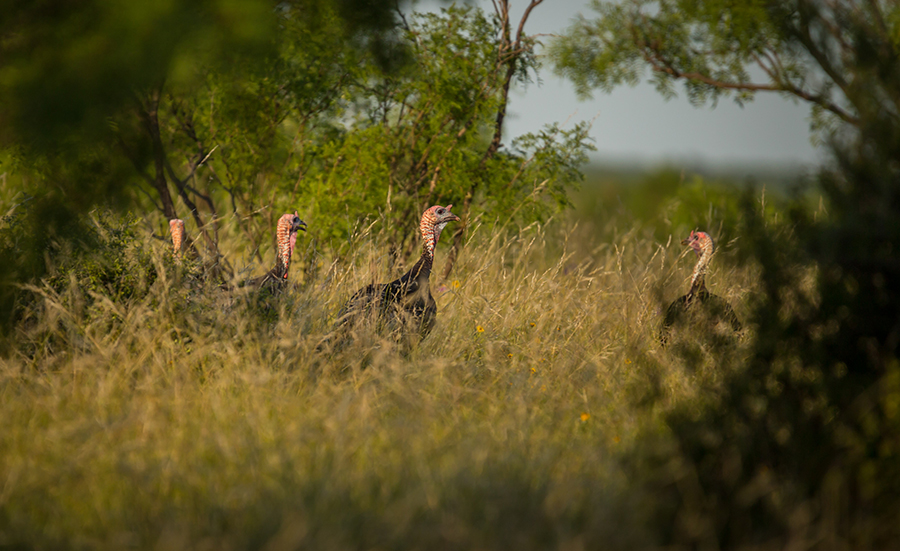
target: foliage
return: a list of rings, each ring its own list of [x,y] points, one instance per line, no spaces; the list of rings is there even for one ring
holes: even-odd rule
[[[14,280],[33,281],[45,276],[57,288],[76,282],[87,292],[99,292],[110,293],[115,297],[134,295],[153,275],[147,257],[136,254],[128,254],[140,249],[141,244],[132,228],[136,221],[118,222],[106,214],[92,218],[65,218],[66,211],[54,202],[22,193],[13,198],[18,201],[10,207],[0,226],[0,263]],[[6,317],[2,321],[7,331],[0,342],[0,347],[8,345],[6,338],[10,336],[22,310],[35,298],[19,286],[7,281],[0,291],[0,298]],[[55,217],[62,217],[56,224],[47,224],[46,219]]]
[[[739,258],[759,268],[760,293],[752,302],[752,319],[757,331],[748,359],[737,358],[726,349],[710,347],[725,375],[723,386],[704,404],[684,404],[673,409],[665,421],[675,439],[656,439],[656,452],[635,454],[633,476],[645,478],[648,492],[658,497],[654,521],[660,541],[692,547],[757,547],[888,548],[900,537],[894,520],[900,512],[896,454],[900,446],[900,424],[896,413],[900,298],[898,265],[892,253],[900,244],[896,221],[900,211],[900,50],[896,41],[898,5],[887,2],[819,2],[800,0],[785,2],[654,1],[634,0],[619,4],[597,3],[600,19],[579,21],[553,47],[558,70],[574,80],[582,93],[637,81],[648,66],[661,93],[671,94],[674,81],[684,80],[690,99],[698,105],[733,92],[741,102],[760,90],[790,94],[812,103],[814,116],[829,114],[823,137],[834,153],[834,162],[818,178],[823,208],[812,211],[805,196],[792,200],[789,217],[774,224],[751,199],[744,200]],[[748,78],[751,67],[761,70],[768,82],[759,85]],[[685,361],[696,363],[702,356],[683,349]]]
[[[3,199],[11,206],[20,191],[35,197],[33,209],[19,221],[32,237],[18,240],[15,247],[0,250],[0,328],[6,335],[10,330],[21,284],[36,281],[53,267],[47,243],[77,239],[86,214],[98,204],[120,211],[132,207],[159,204],[168,218],[176,215],[168,184],[174,169],[163,155],[169,142],[164,142],[159,129],[160,90],[170,88],[178,94],[194,94],[206,81],[206,76],[238,67],[252,67],[256,61],[273,59],[277,52],[279,22],[289,19],[308,21],[312,28],[319,20],[312,16],[322,9],[339,21],[336,37],[363,50],[390,42],[388,32],[395,23],[390,4],[347,0],[300,0],[274,3],[266,0],[239,2],[227,0],[125,3],[103,0],[79,2],[14,2],[4,8],[0,17],[3,57],[0,63],[0,146],[5,164]],[[200,187],[193,201],[184,188],[191,182],[182,175],[173,185],[190,212],[198,212],[194,202],[204,198]],[[204,240],[213,263],[219,262],[215,234]],[[148,204],[142,196],[148,183],[158,196]],[[205,230],[208,222],[196,214],[195,221]],[[326,28],[329,33],[335,32],[335,23]]]
[[[733,176],[704,174],[687,169],[679,170],[670,166],[646,171],[618,173],[597,165],[585,176],[590,183],[575,200],[579,205],[579,217],[591,216],[629,220],[634,224],[653,229],[656,240],[681,239],[680,228],[701,229],[715,236],[715,241],[719,246],[740,238],[743,215],[742,202],[745,192],[741,189],[759,187],[760,214],[770,223],[778,223],[783,216],[789,202],[787,193],[771,178],[754,179],[747,182],[736,182]]]
[[[900,208],[900,115],[900,77],[896,44],[885,38],[893,32],[880,26],[880,13],[897,9],[875,1],[863,4],[789,2],[780,6],[764,4],[783,41],[777,52],[801,52],[806,74],[823,70],[834,86],[849,125],[828,138],[835,158],[817,179],[824,209],[812,210],[805,196],[792,200],[788,218],[775,223],[761,212],[756,198],[743,200],[740,257],[759,269],[759,293],[752,301],[752,320],[757,329],[748,358],[735,357],[726,347],[708,347],[724,374],[723,384],[702,403],[681,403],[665,417],[673,438],[647,439],[647,448],[632,457],[632,477],[645,479],[647,491],[658,498],[652,523],[660,541],[692,547],[757,547],[890,548],[899,536],[894,520],[900,512],[896,450],[900,449],[900,426],[896,412],[900,298],[900,271],[892,253],[900,244],[896,221]],[[666,34],[675,37],[694,28],[696,13],[689,10],[679,24],[673,11],[664,8],[658,17],[642,22],[651,33],[660,20],[676,26]],[[677,352],[693,365],[704,357],[687,348]],[[725,21],[732,13],[720,12],[703,21]],[[740,39],[743,27],[736,26],[735,37]]]
[[[900,107],[881,84],[865,79],[866,66],[856,62],[869,54],[897,58],[898,8],[893,2],[840,0],[831,3],[811,0],[733,2],[729,0],[629,0],[617,3],[594,0],[592,5],[600,16],[592,20],[581,18],[550,47],[557,72],[573,81],[579,93],[588,96],[593,88],[607,91],[622,84],[635,85],[650,68],[652,80],[663,97],[673,97],[675,83],[681,79],[690,101],[698,106],[732,94],[738,103],[750,100],[757,91],[775,92],[809,102],[820,139],[841,128],[839,122],[857,126],[861,115],[855,102],[848,98],[860,81],[870,82],[895,117],[900,115]]]
[[[216,198],[216,189],[228,191],[235,214],[246,218],[268,203],[287,209],[299,208],[305,218],[317,221],[313,230],[322,240],[345,239],[365,220],[375,221],[391,244],[409,255],[417,240],[414,229],[424,208],[439,201],[459,203],[468,194],[478,194],[472,216],[487,212],[517,212],[521,220],[533,220],[553,211],[552,204],[565,204],[564,192],[581,179],[579,168],[589,147],[586,124],[570,129],[551,128],[516,138],[509,150],[499,157],[486,158],[487,139],[494,131],[498,109],[504,102],[500,20],[475,9],[450,7],[439,14],[413,14],[396,41],[409,59],[386,73],[373,56],[360,55],[317,29],[318,41],[309,41],[310,34],[289,21],[279,58],[241,83],[248,91],[233,91],[234,75],[214,76],[208,93],[191,104],[179,104],[177,116],[165,125],[175,140],[184,141],[184,170],[194,178],[209,178],[219,182],[205,196]],[[534,59],[525,55],[517,66],[519,78],[527,78],[536,67]],[[265,235],[279,209],[275,208],[253,230],[253,236]],[[201,168],[196,161],[214,145],[222,145]],[[247,97],[263,98],[254,104]]]
[[[847,12],[848,4],[751,2],[729,12],[721,2],[656,3],[652,15],[627,10],[652,4],[632,1],[608,17],[638,17],[653,32],[639,53],[663,63],[662,82],[694,72],[719,79],[695,98],[713,98],[747,62],[741,51],[799,64],[780,84],[809,84],[805,77],[820,69],[831,79],[810,99],[854,128],[829,136],[836,159],[821,175],[822,208],[812,209],[806,195],[782,206],[748,190],[742,201],[706,180],[664,171],[639,183],[610,224],[557,225],[549,215],[577,179],[584,151],[584,128],[550,128],[493,151],[507,70],[526,78],[535,59],[500,56],[505,23],[465,8],[413,19],[389,43],[417,63],[385,70],[378,57],[315,33],[285,11],[286,37],[263,64],[238,55],[230,67],[193,73],[202,87],[181,79],[144,94],[129,116],[112,122],[135,170],[156,192],[138,201],[161,201],[171,190],[189,210],[210,254],[249,255],[261,240],[263,219],[298,203],[323,222],[321,235],[343,243],[296,252],[302,273],[279,297],[198,287],[190,268],[143,244],[133,219],[68,215],[95,199],[74,198],[72,209],[59,202],[95,172],[111,183],[122,168],[97,141],[51,156],[19,144],[2,158],[14,172],[3,181],[8,208],[0,232],[0,264],[12,280],[31,280],[29,302],[7,292],[13,354],[0,359],[0,413],[9,428],[0,433],[0,545],[35,547],[298,547],[508,547],[512,533],[518,547],[888,548],[897,540],[900,422],[900,267],[895,259],[900,243],[900,140],[896,10],[876,1]],[[435,332],[406,356],[373,331],[331,356],[315,352],[349,291],[397,275],[389,259],[414,242],[408,232],[424,203],[457,194],[479,214],[453,279],[434,285],[440,311]],[[671,240],[702,223],[727,245],[708,275],[710,289],[732,303],[748,329],[736,339],[725,339],[688,325],[663,349],[655,339],[665,305],[684,291],[691,267]],[[659,52],[685,63],[707,42],[723,50],[680,68]],[[341,60],[332,65],[299,46],[304,39]],[[318,20],[331,30],[343,26],[339,11],[323,10]],[[33,177],[47,186],[41,195],[20,193]],[[637,30],[623,19],[602,34]],[[498,232],[487,213],[503,212]]]
[[[144,243],[136,230],[138,220],[133,217],[119,221],[109,213],[100,213],[93,217],[87,231],[80,239],[87,242],[83,248],[84,252],[78,255],[60,255],[60,259],[69,261],[55,267],[54,275],[48,281],[52,287],[57,288],[73,283],[86,292],[102,293],[114,299],[136,297],[145,293],[155,278],[154,269]]]
[[[565,130],[555,127],[515,138],[505,149],[499,139],[510,79],[528,80],[537,68],[532,39],[518,36],[512,51],[507,19],[471,8],[449,8],[438,14],[411,15],[409,22],[396,11],[359,2],[298,0],[276,4],[252,3],[240,9],[224,2],[163,6],[148,14],[141,8],[120,8],[99,0],[63,10],[69,17],[97,15],[97,29],[59,33],[53,47],[71,49],[69,76],[90,75],[100,80],[74,87],[68,102],[52,103],[64,111],[42,135],[49,141],[33,140],[15,118],[29,111],[32,92],[48,67],[17,54],[5,68],[9,93],[17,99],[4,107],[0,118],[10,122],[3,144],[21,157],[13,181],[38,183],[29,191],[59,212],[43,223],[47,232],[62,218],[77,220],[98,202],[116,210],[135,206],[159,211],[164,218],[188,219],[188,247],[218,279],[226,281],[253,259],[265,263],[274,224],[282,212],[301,211],[318,243],[345,252],[347,239],[359,228],[374,223],[399,256],[406,257],[417,247],[416,225],[423,209],[439,201],[458,204],[465,221],[490,212],[487,222],[527,222],[542,220],[567,204],[565,193],[580,181],[579,169],[590,147],[585,123]],[[64,23],[59,18],[44,19],[36,7],[18,12],[20,46]],[[32,277],[4,266],[1,277],[11,302],[14,285],[42,276],[49,268],[42,250],[23,254],[36,260]],[[120,33],[130,37],[118,56],[107,61],[95,51]],[[119,82],[100,79],[125,62],[133,64]],[[201,18],[196,32],[185,32],[184,21]],[[110,88],[105,101],[97,101],[96,85]],[[230,21],[232,25],[209,25],[215,19]],[[158,41],[144,48],[144,36]],[[154,59],[141,73],[147,55]]]
[[[154,261],[144,239],[138,239],[137,219],[130,217],[123,219],[108,212],[93,213],[90,219],[73,227],[78,233],[63,240],[51,240],[46,245],[48,254],[54,259],[51,269],[39,286],[24,286],[25,292],[19,294],[13,310],[16,315],[16,332],[31,331],[47,347],[64,350],[79,346],[71,341],[59,338],[60,327],[47,319],[47,312],[40,312],[43,304],[41,297],[52,296],[73,316],[89,319],[98,314],[105,323],[112,324],[109,315],[99,303],[125,302],[145,298],[165,265]],[[5,250],[15,254],[25,236],[15,218],[28,216],[29,207],[18,209],[0,233]]]

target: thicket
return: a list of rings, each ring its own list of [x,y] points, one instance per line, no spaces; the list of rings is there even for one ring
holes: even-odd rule
[[[813,1],[751,2],[739,7],[717,1],[630,0],[618,3],[594,2],[599,17],[579,19],[553,47],[558,71],[571,78],[582,93],[636,82],[648,72],[662,95],[674,96],[676,83],[682,83],[690,100],[699,105],[732,95],[740,104],[761,92],[774,92],[810,103],[814,134],[835,154],[816,179],[826,213],[807,208],[802,197],[795,198],[786,225],[769,226],[750,199],[742,210],[741,252],[760,266],[760,293],[750,302],[756,331],[751,354],[726,379],[723,391],[700,411],[690,406],[668,417],[674,441],[665,443],[649,470],[659,475],[650,485],[660,497],[656,521],[661,540],[696,547],[811,547],[824,549],[891,548],[898,541],[900,420],[897,407],[898,349],[900,330],[900,267],[895,260],[900,202],[900,10],[894,2]]]
[[[531,82],[537,67],[533,39],[523,32],[527,14],[515,33],[505,3],[492,16],[472,7],[451,7],[435,13],[405,15],[384,8],[393,25],[380,24],[354,32],[339,4],[298,1],[278,4],[261,32],[246,31],[254,44],[223,51],[221,60],[189,59],[178,48],[167,66],[156,67],[156,79],[141,79],[118,109],[107,114],[108,126],[76,137],[71,126],[54,127],[61,136],[31,141],[28,128],[8,138],[6,195],[11,202],[16,190],[28,190],[34,203],[18,215],[37,236],[34,242],[20,240],[2,253],[12,261],[4,268],[3,317],[8,329],[15,318],[10,286],[44,276],[49,268],[42,251],[62,240],[69,246],[89,246],[88,240],[73,238],[91,206],[104,203],[143,208],[147,231],[164,236],[167,218],[186,218],[190,248],[222,282],[231,279],[252,260],[266,264],[276,219],[284,212],[300,211],[319,249],[345,255],[348,236],[369,224],[401,260],[416,252],[418,218],[428,205],[454,203],[464,221],[453,229],[451,259],[444,271],[448,275],[469,222],[526,224],[545,219],[568,204],[567,193],[583,178],[579,170],[591,148],[585,122],[566,129],[554,124],[538,132],[504,139],[501,135],[510,85]],[[9,67],[11,95],[34,83]],[[41,16],[24,10],[33,26],[20,34],[42,30]],[[91,36],[64,36],[74,49],[90,42]],[[95,70],[104,70],[106,61],[80,62]],[[46,149],[59,148],[71,158],[58,158]],[[217,39],[231,43],[229,34],[211,31]],[[7,105],[5,112],[14,122],[19,113]],[[32,98],[24,97],[18,107],[28,110]],[[115,187],[106,198],[97,186]],[[118,9],[99,3],[94,7],[116,13]],[[72,115],[89,116],[74,107]]]

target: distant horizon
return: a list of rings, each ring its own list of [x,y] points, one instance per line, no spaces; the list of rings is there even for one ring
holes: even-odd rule
[[[765,187],[772,190],[786,190],[815,181],[817,167],[803,164],[747,163],[743,162],[729,164],[720,162],[716,163],[678,159],[662,160],[650,162],[628,162],[620,158],[604,160],[593,158],[580,169],[585,178],[581,185],[583,190],[610,179],[616,180],[621,185],[628,185],[655,178],[659,174],[669,171],[682,172],[686,182],[692,181],[695,175],[701,177],[704,182],[731,185],[742,188],[749,184],[755,187]]]
[[[764,173],[792,173],[796,174],[808,172],[821,166],[821,163],[810,163],[796,160],[760,159],[738,158],[733,159],[725,158],[713,158],[698,156],[647,157],[622,155],[605,155],[593,151],[586,166],[593,167],[599,166],[627,170],[651,170],[675,167],[703,171],[721,172],[746,171]]]

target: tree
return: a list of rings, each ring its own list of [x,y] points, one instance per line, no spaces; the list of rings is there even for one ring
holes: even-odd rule
[[[375,67],[351,82],[346,95],[352,100],[345,113],[353,119],[317,150],[318,161],[304,176],[317,212],[336,217],[350,211],[352,222],[380,211],[389,242],[409,253],[417,238],[413,231],[423,208],[436,201],[461,203],[461,215],[471,217],[488,212],[507,220],[513,212],[532,220],[565,201],[565,189],[581,180],[577,168],[586,161],[585,152],[590,147],[585,124],[571,129],[549,128],[545,131],[517,137],[501,153],[501,132],[510,81],[514,73],[524,78],[535,66],[527,51],[516,52],[516,71],[510,72],[505,31],[508,22],[496,14],[489,16],[478,9],[452,7],[435,14],[414,14],[405,25],[403,37],[413,61],[396,73],[384,74]],[[333,227],[334,235],[345,235],[350,228]]]
[[[524,33],[526,23],[532,12],[544,0],[531,0],[524,12],[517,28],[515,36],[511,33],[510,4],[509,0],[500,0],[494,3],[495,14],[500,26],[499,41],[496,58],[496,70],[503,71],[500,83],[499,105],[497,109],[493,135],[490,143],[482,158],[482,166],[491,160],[500,148],[510,86],[514,77],[524,82],[528,80],[528,70],[537,67],[534,55],[534,39]],[[443,275],[448,277],[453,267],[454,262],[469,223],[469,210],[473,196],[478,188],[478,179],[473,179],[473,183],[464,198],[463,207],[463,217],[459,226],[454,233],[453,247]]]
[[[566,203],[565,190],[580,180],[579,165],[586,161],[587,127],[583,124],[570,129],[551,128],[516,138],[502,149],[501,132],[511,78],[526,78],[536,65],[524,36],[519,50],[511,54],[504,45],[504,20],[497,14],[490,16],[477,9],[451,7],[438,13],[405,15],[391,45],[396,63],[387,70],[376,52],[348,48],[341,40],[308,28],[305,20],[286,18],[279,35],[279,54],[265,63],[209,75],[204,91],[192,94],[171,92],[164,100],[165,142],[172,144],[174,171],[213,185],[203,195],[219,202],[226,200],[235,219],[251,224],[261,206],[283,204],[317,221],[314,231],[322,238],[339,238],[338,249],[362,222],[373,219],[382,237],[402,257],[414,252],[417,235],[413,230],[423,209],[437,201],[460,203],[461,215],[491,214],[488,224],[504,213],[503,219],[533,220]],[[262,223],[248,242],[258,241],[268,227]],[[220,146],[200,168],[195,166],[215,145]],[[511,73],[509,62],[513,54],[517,60]],[[319,26],[337,22],[323,17]]]
[[[77,228],[57,229],[64,221],[77,226],[83,213],[97,204],[159,212],[155,225],[175,216],[193,221],[189,246],[217,278],[230,278],[235,256],[263,258],[260,248],[273,238],[271,229],[280,212],[300,210],[321,238],[347,238],[362,221],[375,219],[386,242],[402,257],[415,250],[417,217],[432,202],[458,203],[466,220],[490,212],[485,222],[538,219],[567,203],[565,191],[579,181],[589,145],[585,123],[566,130],[555,126],[513,139],[503,148],[502,129],[512,79],[527,80],[537,67],[532,40],[523,31],[528,16],[541,0],[532,0],[513,38],[506,1],[490,16],[474,8],[449,8],[438,14],[403,15],[396,4],[341,0],[300,0],[251,3],[236,14],[230,3],[173,4],[154,9],[95,1],[60,8],[59,17],[46,18],[39,6],[23,8],[4,29],[16,54],[0,71],[12,102],[0,106],[0,120],[9,123],[0,145],[15,164],[13,189],[31,186],[30,216],[17,218],[19,229],[39,240],[8,239],[3,253],[13,260],[0,275],[7,285],[1,309],[8,321],[17,293],[13,284],[43,277],[59,241],[79,242]],[[49,118],[45,132],[35,132],[26,113],[41,111],[34,97],[44,75],[65,64],[72,98],[60,86],[43,90],[47,104],[62,102],[59,117]],[[27,45],[57,28],[61,29],[36,66],[25,53]],[[90,48],[109,48],[118,35],[126,35],[119,55],[108,59]],[[96,27],[66,26],[65,21],[81,18],[96,21]],[[333,240],[338,255],[347,239]]]
[[[698,106],[731,94],[738,103],[751,100],[756,92],[774,92],[810,103],[816,129],[836,129],[836,122],[858,128],[861,114],[849,97],[861,83],[872,83],[860,73],[867,69],[857,64],[859,55],[892,56],[900,37],[900,9],[894,2],[882,1],[829,0],[820,2],[809,0],[733,2],[729,0],[627,0],[618,4],[596,0],[591,4],[601,17],[579,20],[550,46],[556,72],[572,80],[579,94],[587,97],[593,89],[609,90],[621,84],[635,85],[649,69],[657,90],[667,98],[674,96],[674,83],[681,81],[691,102]],[[875,94],[893,117],[900,117],[900,104],[884,89]],[[855,33],[862,33],[871,39],[862,43]],[[871,46],[878,49],[867,53],[858,48]]]
[[[555,45],[554,56],[562,73],[571,76],[583,92],[635,81],[648,66],[660,91],[670,95],[674,81],[683,80],[692,101],[699,104],[733,92],[741,102],[757,91],[774,91],[810,101],[816,114],[828,114],[832,131],[825,134],[834,159],[819,175],[819,190],[826,201],[827,215],[813,216],[799,199],[787,225],[768,226],[749,198],[745,207],[742,246],[747,261],[759,265],[763,292],[753,302],[754,339],[747,359],[723,356],[725,387],[705,404],[677,408],[667,419],[673,438],[648,471],[660,540],[698,547],[755,547],[890,548],[899,536],[895,520],[900,512],[900,480],[895,453],[900,447],[900,368],[900,267],[893,252],[900,246],[900,163],[900,7],[889,2],[809,1],[728,3],[718,1],[648,2],[636,0],[618,5],[597,5],[602,17],[595,22],[580,21]],[[769,80],[759,85],[748,78],[753,65]],[[812,286],[803,278],[813,274]]]
[[[194,94],[205,84],[207,75],[231,69],[239,59],[244,67],[276,56],[278,44],[273,38],[291,17],[316,25],[322,13],[338,22],[322,29],[322,34],[339,30],[335,37],[360,50],[388,46],[396,18],[393,4],[350,0],[317,0],[228,2],[223,0],[125,3],[103,0],[81,2],[17,2],[5,7],[0,18],[0,38],[3,52],[0,67],[0,147],[11,192],[7,198],[19,210],[6,212],[16,224],[2,240],[0,275],[0,324],[7,334],[16,302],[22,296],[16,285],[42,277],[49,270],[47,260],[63,241],[79,248],[88,241],[78,239],[85,213],[98,204],[126,210],[149,198],[168,218],[176,213],[176,197],[184,203],[205,233],[208,222],[199,218],[196,194],[188,188],[197,166],[176,175],[159,113],[169,109],[170,90]],[[193,161],[198,166],[214,146]],[[142,181],[150,185],[152,193],[146,194]],[[215,249],[216,239],[204,239]]]

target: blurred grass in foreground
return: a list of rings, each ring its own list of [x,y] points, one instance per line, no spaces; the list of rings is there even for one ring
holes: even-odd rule
[[[655,340],[664,303],[684,293],[694,260],[676,243],[689,226],[673,224],[674,240],[657,240],[658,227],[610,219],[564,220],[488,235],[476,227],[450,281],[431,281],[440,313],[435,331],[407,357],[378,335],[368,335],[330,358],[314,351],[342,302],[360,285],[394,278],[402,267],[389,270],[387,249],[365,231],[355,238],[352,257],[336,263],[300,247],[290,290],[278,299],[260,304],[247,289],[230,293],[191,280],[190,270],[171,261],[166,246],[138,238],[119,265],[137,292],[83,286],[74,274],[31,289],[39,297],[30,306],[16,336],[18,353],[0,361],[0,545],[24,545],[35,548],[288,549],[410,548],[631,549],[660,544],[648,528],[655,496],[643,491],[629,459],[641,454],[643,437],[667,438],[663,416],[676,405],[700,408],[722,383],[722,365],[737,365],[753,328],[734,346],[719,350],[701,339],[685,338],[681,355],[663,350]],[[727,298],[745,320],[755,286],[753,266],[736,267],[732,243],[723,240],[709,276],[711,290]],[[437,267],[443,264],[446,244],[438,249]]]

